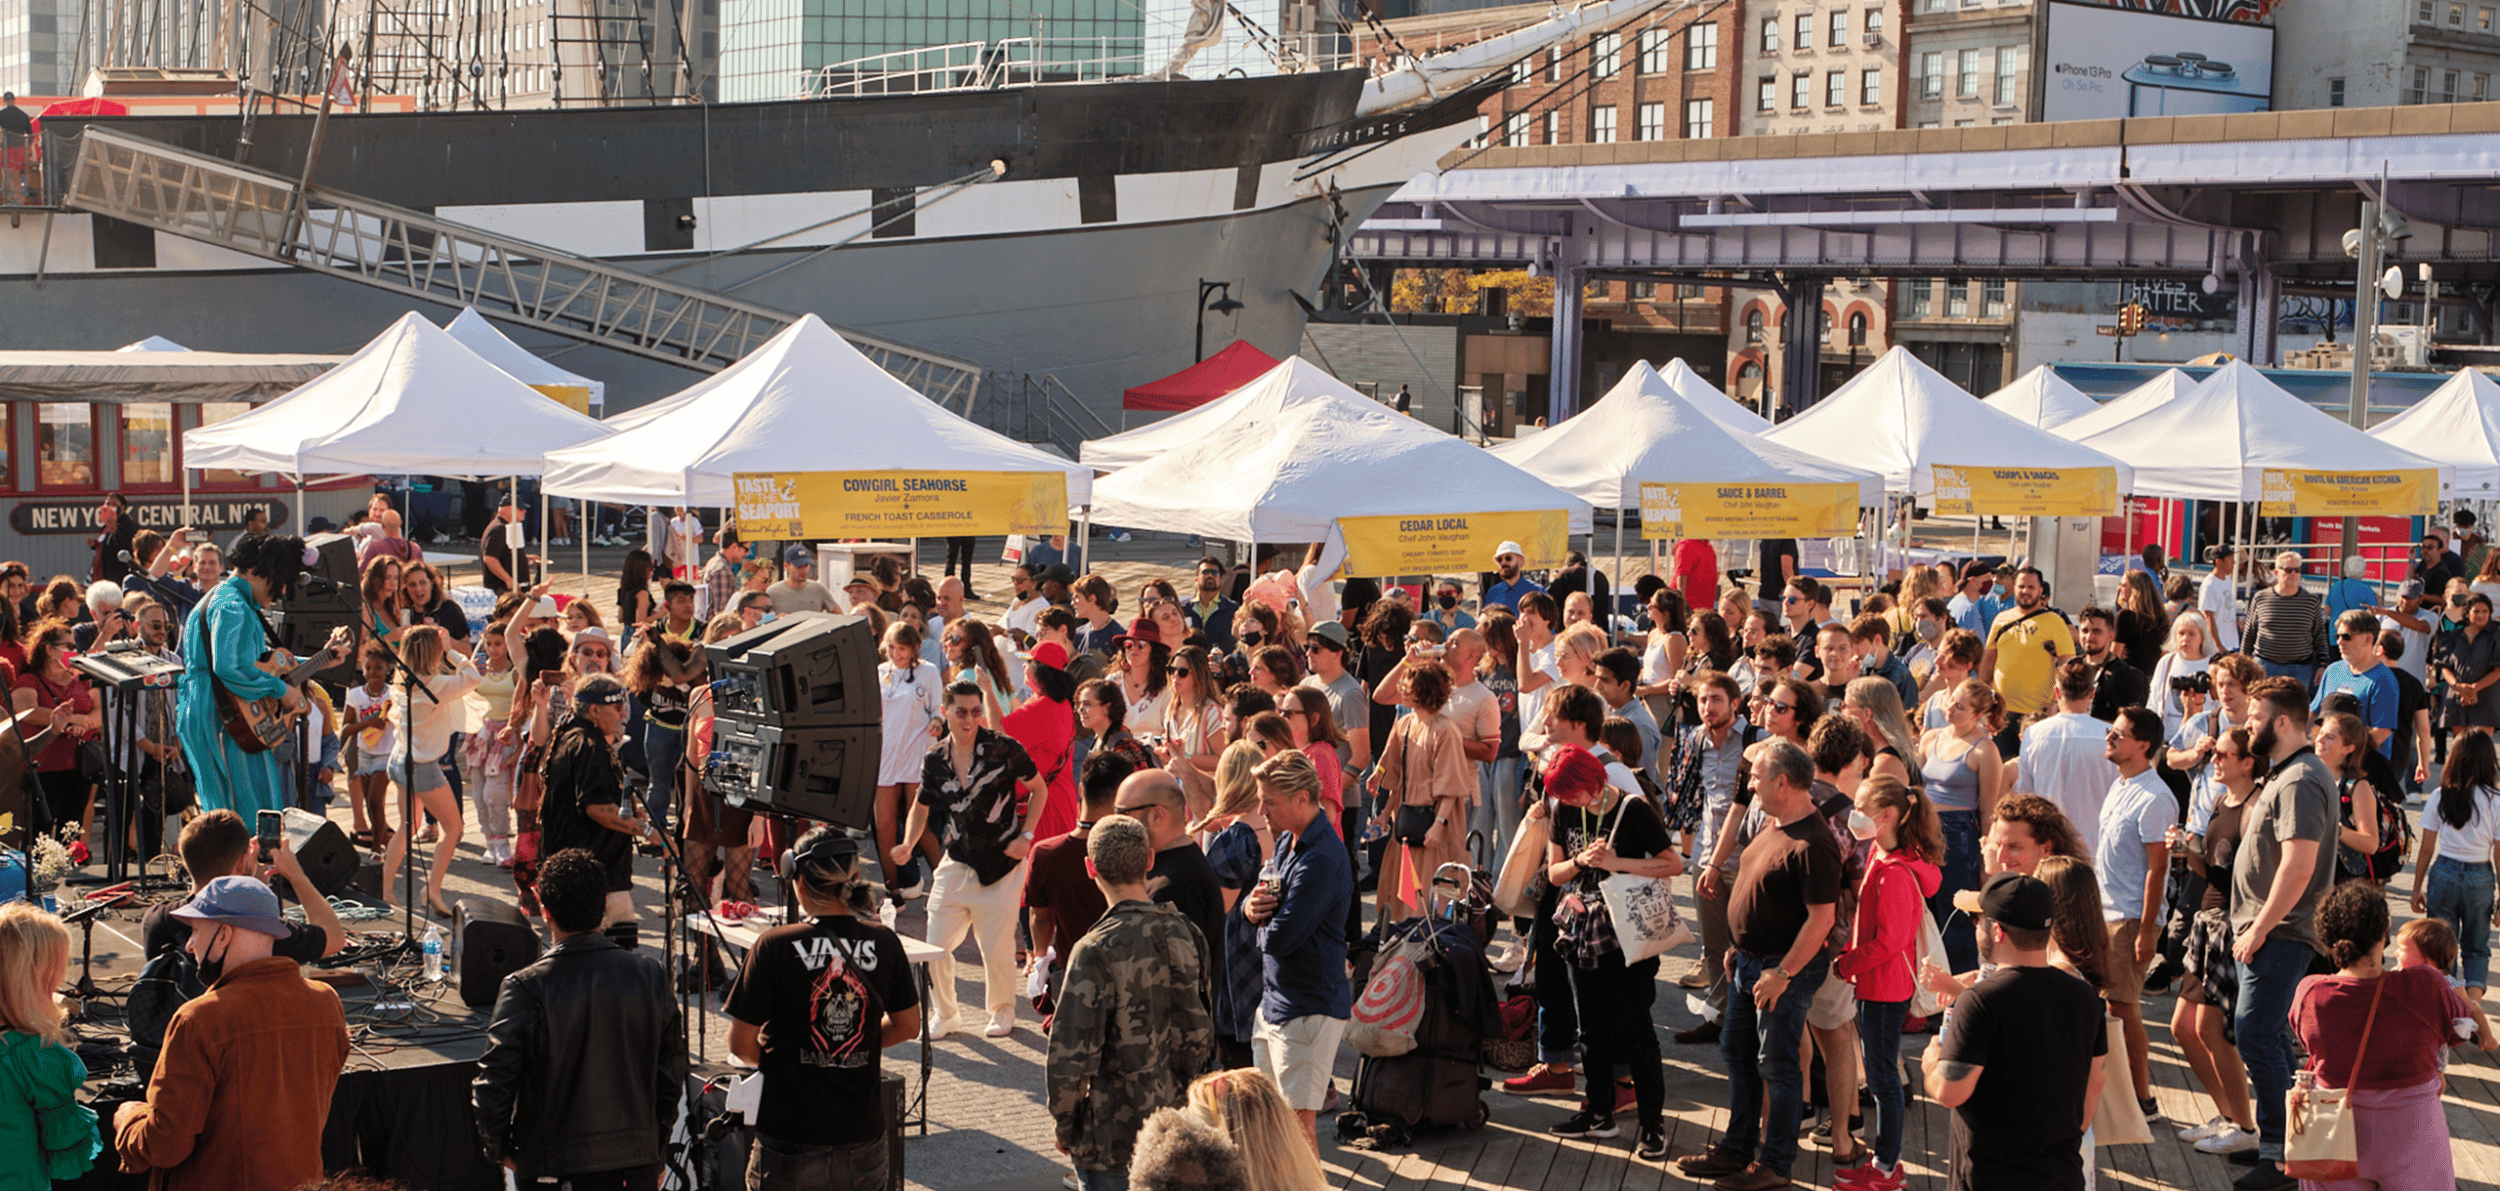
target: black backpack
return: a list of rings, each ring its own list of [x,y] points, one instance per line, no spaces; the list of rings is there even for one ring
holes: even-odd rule
[[[126,997],[126,1021],[131,1042],[130,1053],[139,1083],[147,1083],[157,1062],[174,1014],[187,1002],[204,994],[207,988],[199,979],[195,961],[182,946],[170,947],[147,961]]]

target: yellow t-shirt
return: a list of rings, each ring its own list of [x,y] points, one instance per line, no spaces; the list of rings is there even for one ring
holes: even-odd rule
[[[1997,652],[1994,682],[2010,714],[2037,715],[2049,709],[2053,702],[2055,665],[2061,659],[2079,652],[2064,618],[2044,608],[2026,618],[2026,611],[2011,606],[2000,613],[1991,626],[1987,644]]]

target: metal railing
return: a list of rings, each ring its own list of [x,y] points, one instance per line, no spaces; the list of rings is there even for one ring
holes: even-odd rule
[[[1148,62],[1143,40],[1130,38],[1048,38],[1023,37],[987,42],[976,41],[891,52],[849,60],[801,73],[798,90],[800,99],[990,88],[1048,83],[1092,82],[1143,75],[1156,65]]]
[[[474,306],[573,339],[705,371],[723,369],[789,326],[797,316],[648,275],[318,187],[306,191],[291,179],[92,126],[81,137],[62,205],[130,222],[241,253],[455,306]],[[837,327],[863,355],[944,407],[978,383],[979,366]]]

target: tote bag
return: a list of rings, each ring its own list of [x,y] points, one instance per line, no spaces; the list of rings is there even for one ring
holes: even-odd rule
[[[2285,1174],[2302,1180],[2323,1182],[2358,1179],[2356,1122],[2349,1103],[2349,1088],[2357,1078],[2361,1057],[2367,1054],[2368,1041],[2388,979],[2384,976],[2379,980],[2345,1089],[2318,1087],[2287,1090],[2285,1152],[2281,1166]]]
[[[2146,1144],[2152,1141],[2150,1129],[2140,1108],[2129,1067],[2125,1059],[2124,1040],[2117,1017],[2105,1015],[2104,1020],[2109,1050],[2102,1096],[2096,1109],[2092,1130],[2096,1146]]]
[[[1638,963],[1693,941],[1694,935],[1678,914],[1670,884],[1667,880],[1612,872],[1602,879],[1599,886],[1626,964]],[[1608,837],[1610,844],[1630,811],[1628,805],[1618,806],[1616,822]]]
[[[1500,870],[1493,894],[1494,907],[1503,913],[1517,918],[1533,915],[1544,888],[1545,852],[1550,842],[1551,818],[1527,818],[1522,820]]]

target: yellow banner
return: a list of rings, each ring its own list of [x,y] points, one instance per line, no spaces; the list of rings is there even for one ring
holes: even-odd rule
[[[1563,509],[1516,512],[1485,512],[1430,515],[1350,517],[1337,520],[1348,550],[1343,572],[1349,576],[1377,577],[1491,570],[1496,547],[1507,540],[1520,544],[1526,570],[1559,567],[1567,550],[1569,516]]]
[[[733,477],[739,530],[749,540],[933,537],[1065,533],[1068,507],[1064,473],[984,471],[832,472],[736,473]]]
[[[570,385],[534,385],[530,387],[585,416],[594,416],[590,405],[591,390],[588,386]]]
[[[2107,516],[2116,514],[2117,496],[2114,468],[2009,468],[1935,465],[1933,509],[1938,514],[2008,516]]]
[[[1734,539],[1844,537],[1856,534],[1858,487],[1855,483],[1644,483],[1640,487],[1642,537],[1651,540],[1687,538]]]
[[[2436,469],[2411,469],[2376,472],[2346,472],[2267,469],[2261,473],[2261,516],[2411,516],[2436,511],[2438,482]]]

